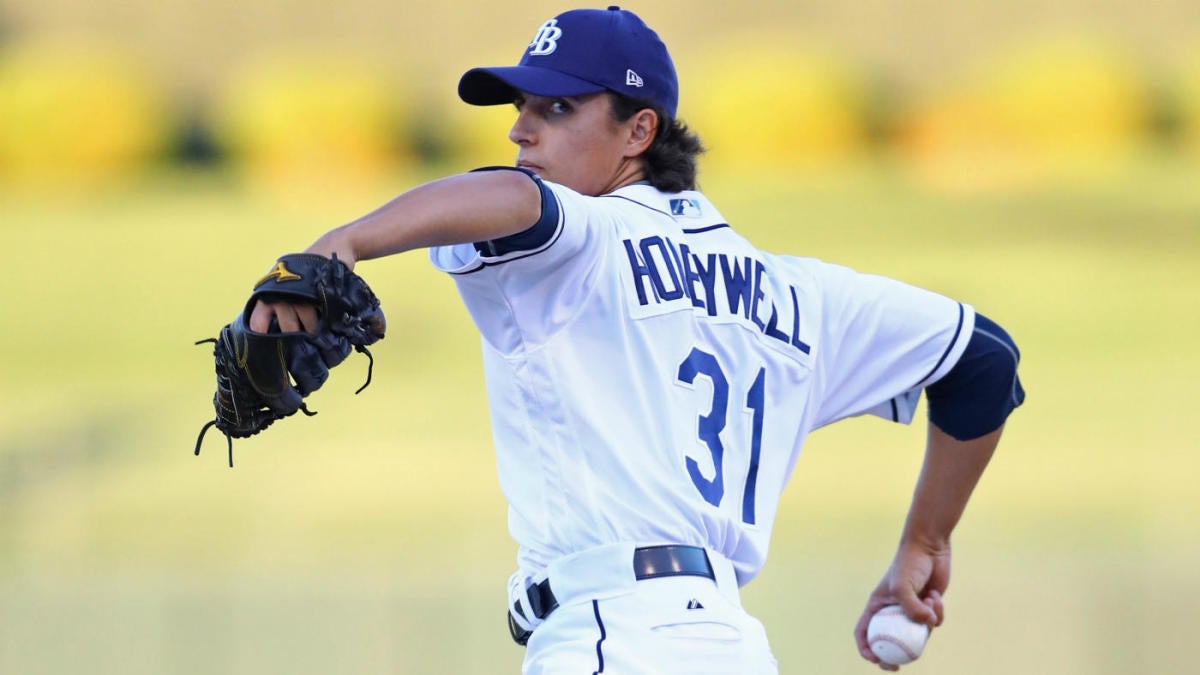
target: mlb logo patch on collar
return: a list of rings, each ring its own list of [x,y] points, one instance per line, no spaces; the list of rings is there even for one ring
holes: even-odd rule
[[[669,200],[671,214],[678,217],[695,218],[700,218],[702,214],[699,201],[695,199],[688,199],[678,198]]]

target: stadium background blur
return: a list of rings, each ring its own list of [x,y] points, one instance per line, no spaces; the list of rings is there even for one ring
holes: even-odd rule
[[[361,266],[389,314],[390,334],[377,350],[373,386],[355,398],[366,362],[353,357],[312,400],[320,416],[290,420],[234,447],[237,469],[228,470],[219,436],[193,458],[194,433],[211,414],[210,350],[191,345],[226,323],[272,260],[427,177],[511,160],[508,109],[471,109],[455,100],[454,82],[468,66],[513,63],[538,24],[568,6],[551,3],[240,2],[12,0],[0,6],[0,236],[10,288],[0,309],[0,673],[516,673],[521,655],[503,629],[503,583],[515,560],[494,469],[476,337],[451,285],[418,254]],[[1017,336],[1029,401],[1016,417],[958,532],[948,620],[912,673],[1194,673],[1193,631],[1200,622],[1199,445],[1185,422],[1197,403],[1200,213],[1200,4],[1185,2],[986,1],[721,3],[650,0],[628,5],[658,29],[675,54],[682,85],[681,114],[708,143],[701,184],[736,227],[769,248],[828,259],[932,288],[982,307]],[[870,673],[855,653],[850,631],[863,601],[889,559],[921,456],[922,430],[862,419],[814,435],[786,492],[767,569],[743,594],[748,607],[765,621],[784,673]]]

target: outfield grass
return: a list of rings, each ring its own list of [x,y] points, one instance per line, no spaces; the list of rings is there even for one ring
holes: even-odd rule
[[[421,254],[360,267],[383,299],[391,333],[376,349],[375,383],[356,398],[366,361],[353,357],[313,399],[320,416],[288,421],[235,447],[236,470],[224,468],[224,443],[213,435],[199,459],[191,456],[194,434],[211,412],[211,365],[207,349],[191,345],[230,319],[255,279],[278,253],[301,248],[324,229],[368,210],[389,195],[383,187],[320,201],[302,194],[285,203],[221,177],[161,176],[132,191],[53,201],[0,195],[0,234],[14,286],[0,315],[6,377],[0,382],[0,673],[515,672],[521,656],[502,629],[502,585],[514,560],[491,453],[477,339],[449,281],[433,271]],[[1029,394],[960,528],[948,621],[912,673],[1185,673],[1189,633],[1200,619],[1197,475],[1200,448],[1186,422],[1197,397],[1196,297],[1200,290],[1200,168],[1147,160],[1086,184],[1047,186],[1018,194],[945,195],[925,192],[885,165],[832,176],[777,177],[767,182],[705,175],[705,187],[734,226],[773,249],[812,255],[907,280],[969,301],[1010,329],[1023,350],[1022,376]],[[745,592],[746,604],[766,622],[784,673],[868,673],[848,637],[861,603],[888,561],[920,458],[922,430],[861,419],[815,433],[784,497],[768,568]]]

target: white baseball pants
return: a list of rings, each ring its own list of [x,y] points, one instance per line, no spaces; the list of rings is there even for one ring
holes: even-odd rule
[[[713,550],[708,552],[717,580],[694,576],[675,576],[635,580],[631,565],[633,545],[618,545],[595,548],[554,562],[545,571],[560,605],[533,632],[528,644],[522,675],[779,675],[762,623],[743,610],[731,564]]]

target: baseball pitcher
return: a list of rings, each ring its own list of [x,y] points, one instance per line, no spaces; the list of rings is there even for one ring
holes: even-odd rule
[[[892,671],[867,645],[867,622],[878,609],[898,603],[909,619],[933,627],[943,621],[943,595],[949,580],[951,535],[1011,413],[1025,398],[1016,371],[1020,353],[1006,331],[969,305],[904,283],[817,260],[759,250],[695,187],[700,140],[679,118],[677,74],[665,44],[636,14],[611,7],[568,11],[538,25],[517,66],[475,68],[462,75],[457,92],[470,105],[515,105],[515,166],[490,167],[420,185],[367,215],[323,235],[304,252],[353,268],[360,262],[425,248],[434,267],[452,276],[480,334],[499,474],[519,555],[507,588],[509,631],[526,649],[523,673],[709,673],[753,675],[778,672],[763,626],[742,608],[738,591],[763,569],[781,492],[811,431],[847,417],[869,414],[908,424],[923,391],[928,401],[929,431],[925,459],[897,551],[865,606],[855,634],[862,657]],[[322,335],[329,311],[303,298],[264,294],[247,306],[243,331],[255,335]],[[334,363],[367,338],[340,343]],[[288,342],[272,362],[286,372]]]

